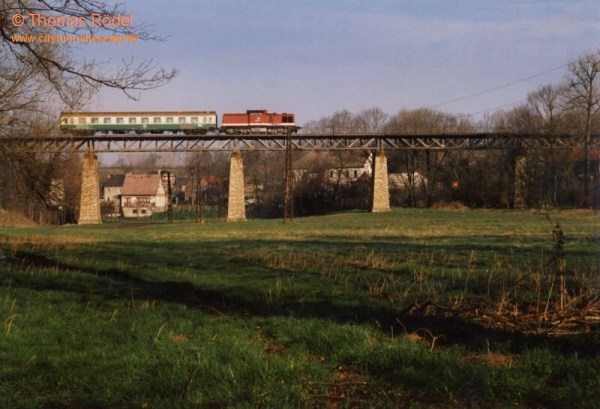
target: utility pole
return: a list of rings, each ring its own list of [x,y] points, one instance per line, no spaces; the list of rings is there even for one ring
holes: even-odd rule
[[[173,217],[172,196],[172,187],[171,182],[170,171],[167,171],[167,200],[168,198],[167,211],[168,221],[169,223],[173,223]]]
[[[197,180],[196,189],[196,223],[203,224],[202,211],[202,190],[201,173],[201,169],[199,164],[196,169]]]
[[[283,223],[293,222],[293,190],[292,157],[292,152],[291,133],[288,128],[285,143],[285,160],[284,183],[284,212]]]

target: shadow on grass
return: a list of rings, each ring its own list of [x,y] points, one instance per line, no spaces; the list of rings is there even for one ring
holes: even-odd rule
[[[388,303],[375,301],[367,303],[323,294],[313,301],[299,300],[295,297],[283,298],[274,303],[266,300],[264,292],[257,289],[249,289],[241,285],[230,285],[225,288],[212,288],[208,285],[196,285],[187,281],[155,281],[144,278],[134,270],[93,268],[61,262],[43,255],[19,251],[12,258],[8,258],[4,263],[65,272],[75,272],[66,278],[62,275],[42,274],[0,274],[0,285],[25,288],[40,291],[48,290],[80,293],[84,303],[91,294],[113,299],[130,299],[167,302],[185,305],[190,308],[202,309],[210,313],[265,317],[284,316],[303,318],[325,319],[335,322],[376,326],[384,332],[392,334],[409,333],[426,330],[435,336],[441,336],[438,344],[458,345],[477,350],[496,345],[505,345],[515,352],[532,346],[543,346],[567,353],[576,351],[581,355],[596,354],[599,338],[592,336],[584,336],[556,339],[510,332],[491,328],[465,321],[458,317],[414,316]],[[149,255],[148,260],[159,263],[164,262],[159,255]],[[272,245],[285,246],[286,242],[261,242],[260,245]],[[221,247],[235,246],[237,242],[218,242]],[[181,250],[180,246],[173,244],[173,248]],[[299,243],[287,243],[290,247]]]

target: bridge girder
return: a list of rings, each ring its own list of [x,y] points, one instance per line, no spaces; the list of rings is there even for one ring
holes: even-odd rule
[[[245,151],[286,151],[285,135],[187,135],[123,134],[121,135],[97,135],[89,136],[55,135],[39,137],[0,137],[0,143],[12,148],[29,152],[54,153],[73,151],[78,152],[93,151],[98,153],[111,152],[166,152]],[[569,149],[583,146],[585,140],[582,136],[533,134],[495,133],[471,133],[469,134],[348,134],[342,135],[320,134],[296,134],[291,136],[292,149],[300,151],[327,150],[480,150],[521,149]],[[600,143],[600,135],[592,135],[589,142],[597,147]]]

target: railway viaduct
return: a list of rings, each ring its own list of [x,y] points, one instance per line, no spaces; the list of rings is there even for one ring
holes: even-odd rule
[[[97,153],[118,152],[195,152],[218,151],[231,152],[227,221],[246,221],[244,185],[243,151],[286,151],[286,205],[291,195],[291,178],[288,172],[291,167],[291,151],[340,150],[354,150],[374,152],[372,212],[390,211],[386,150],[495,150],[514,149],[518,151],[582,148],[592,146],[600,146],[600,135],[592,135],[586,139],[580,136],[566,135],[494,133],[436,134],[432,133],[412,134],[300,134],[289,135],[196,135],[134,134],[81,136],[57,135],[38,137],[1,137],[0,142],[17,149],[29,152],[54,153],[67,151],[84,153],[82,176],[79,224],[101,224],[99,178]],[[524,158],[517,161],[517,167],[523,167]],[[516,174],[523,173],[516,169]]]

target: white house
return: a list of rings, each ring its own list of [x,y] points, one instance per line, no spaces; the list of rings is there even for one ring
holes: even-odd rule
[[[337,152],[335,153],[316,151],[307,154],[294,162],[292,166],[293,179],[297,181],[307,177],[317,177],[323,173],[326,181],[330,183],[336,183],[347,184],[356,181],[365,174],[369,177],[372,173],[372,159],[370,155],[359,152]]]
[[[121,192],[121,206],[124,217],[146,217],[151,215],[155,212],[162,212],[166,210],[167,204],[167,194],[162,181],[160,173],[153,174],[126,174]]]

